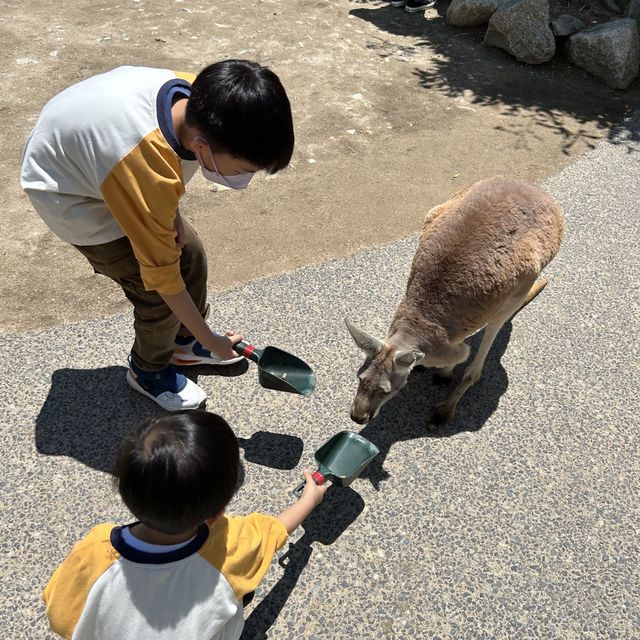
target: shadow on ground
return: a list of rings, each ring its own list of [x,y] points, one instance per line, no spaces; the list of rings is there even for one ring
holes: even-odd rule
[[[477,431],[482,427],[497,408],[500,398],[508,388],[508,376],[500,361],[509,343],[513,324],[509,321],[503,326],[487,356],[481,379],[461,398],[454,420],[432,432],[427,429],[429,420],[436,404],[444,399],[462,377],[466,366],[458,365],[452,383],[443,388],[435,386],[432,381],[433,370],[418,368],[411,373],[408,383],[395,398],[383,406],[379,414],[360,431],[361,435],[375,444],[381,452],[360,476],[369,480],[376,489],[380,488],[380,483],[391,476],[384,468],[384,463],[391,448],[395,443],[423,438],[436,438],[449,437],[465,431]],[[484,332],[480,332],[467,341],[472,350],[467,363],[471,362],[480,344]]]
[[[626,91],[617,91],[609,88],[601,81],[570,64],[560,44],[552,62],[535,66],[521,63],[502,50],[481,44],[487,27],[452,28],[444,21],[448,3],[438,3],[436,17],[423,18],[422,13],[409,14],[388,4],[369,9],[367,1],[356,1],[359,7],[351,10],[350,15],[371,23],[380,30],[381,35],[372,37],[367,47],[383,58],[394,56],[407,56],[425,46],[433,49],[434,55],[428,68],[414,68],[417,86],[463,101],[458,107],[473,109],[473,105],[497,105],[503,115],[527,115],[526,119],[496,124],[497,129],[514,135],[514,145],[527,145],[528,137],[536,137],[536,127],[550,128],[563,138],[563,153],[568,154],[575,143],[585,137],[595,139],[584,125],[594,123],[602,130],[621,124],[634,106],[640,103],[640,80],[636,80]],[[397,36],[408,36],[418,40],[412,45],[400,45],[384,37],[384,32]],[[615,144],[624,144],[625,136],[612,137],[609,131],[609,137]],[[638,133],[630,131],[627,140],[638,140]]]
[[[364,502],[360,495],[351,489],[332,486],[327,492],[323,501],[302,524],[305,533],[297,542],[290,544],[286,553],[280,558],[279,563],[284,569],[284,573],[277,583],[255,608],[247,619],[241,640],[263,640],[267,638],[267,633],[279,615],[296,585],[313,552],[312,543],[317,542],[323,545],[331,545],[357,518],[364,508]]]
[[[120,365],[96,369],[60,369],[53,373],[49,393],[36,420],[35,441],[37,450],[40,454],[69,456],[88,466],[103,472],[112,473],[116,451],[124,435],[146,418],[166,414],[161,408],[129,388],[126,382],[126,369]],[[292,469],[298,464],[303,448],[303,441],[295,436],[259,431],[248,438],[238,440],[246,461],[277,469]],[[223,375],[240,375],[248,369],[246,361],[242,361],[233,371],[228,366]],[[188,372],[190,378],[195,379],[204,369]]]
[[[143,419],[164,413],[157,405],[138,396],[126,383],[126,368],[118,366],[95,369],[60,369],[53,373],[48,396],[36,420],[35,442],[38,452],[47,455],[62,455],[71,457],[97,470],[111,473],[115,459],[115,453],[122,437]]]
[[[280,434],[264,431],[257,431],[249,439],[238,438],[240,447],[244,450],[245,461],[276,469],[287,470],[295,468],[300,460],[303,450],[303,441],[299,437],[286,434]]]

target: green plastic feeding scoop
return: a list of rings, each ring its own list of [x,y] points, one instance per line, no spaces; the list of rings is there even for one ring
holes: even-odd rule
[[[244,341],[240,341],[232,347],[237,353],[256,363],[258,367],[258,379],[261,386],[268,389],[300,394],[306,396],[310,396],[316,386],[316,377],[314,371],[301,359],[283,350],[269,345],[263,349],[259,349]]]
[[[315,452],[315,458],[318,463],[318,469],[311,475],[316,483],[321,486],[327,480],[339,486],[345,487],[350,485],[379,453],[379,449],[371,442],[359,434],[349,430],[345,430],[333,436]],[[298,499],[302,494],[306,481],[303,481],[290,493]]]

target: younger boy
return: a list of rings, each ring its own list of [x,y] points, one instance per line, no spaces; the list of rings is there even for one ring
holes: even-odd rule
[[[245,60],[226,60],[207,67],[195,77],[163,69],[139,67],[121,67],[70,86],[47,103],[27,141],[22,162],[21,184],[41,218],[60,238],[76,247],[88,260],[95,271],[116,281],[133,305],[135,337],[127,379],[130,386],[169,411],[198,408],[206,398],[204,391],[172,366],[202,364],[227,365],[239,359],[232,347],[242,336],[214,334],[206,324],[207,265],[205,251],[195,231],[182,218],[177,207],[186,185],[199,166],[206,179],[238,190],[246,187],[256,171],[276,172],[288,166],[293,150],[294,137],[290,105],[285,91],[277,76],[267,68]]]
[[[221,417],[205,411],[189,411],[148,419],[123,441],[118,454],[115,481],[123,501],[139,521],[125,526],[106,524],[95,526],[56,570],[43,593],[52,630],[67,639],[135,640],[239,639],[244,623],[242,602],[245,595],[254,591],[267,571],[274,553],[283,546],[288,536],[322,500],[327,487],[315,485],[310,473],[305,471],[306,485],[300,500],[276,517],[255,513],[245,517],[227,517],[224,512],[236,489],[239,469],[239,444],[228,424]]]

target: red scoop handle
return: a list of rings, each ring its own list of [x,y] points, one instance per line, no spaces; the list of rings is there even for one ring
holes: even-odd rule
[[[297,498],[300,498],[303,492],[304,488],[306,484],[306,479],[305,479],[291,491],[291,495]],[[326,481],[325,476],[318,471],[312,472],[312,477],[314,481],[318,485],[323,485]]]

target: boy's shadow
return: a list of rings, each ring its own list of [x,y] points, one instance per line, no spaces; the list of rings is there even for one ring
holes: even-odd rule
[[[508,320],[498,334],[487,356],[480,380],[470,388],[460,401],[455,416],[451,422],[433,431],[428,431],[428,424],[435,405],[446,398],[460,380],[466,367],[475,355],[481,341],[483,332],[478,333],[467,341],[472,350],[468,360],[456,368],[452,382],[444,388],[435,386],[432,381],[433,370],[418,368],[411,373],[408,383],[396,397],[383,406],[379,414],[361,430],[360,434],[375,444],[381,452],[362,473],[361,477],[369,479],[376,489],[389,475],[383,466],[390,448],[397,442],[427,437],[434,438],[448,437],[464,431],[476,431],[481,428],[496,409],[500,398],[508,386],[507,374],[500,361],[508,345],[513,325]]]
[[[97,470],[108,473],[112,472],[118,446],[125,435],[146,418],[162,415],[166,412],[128,387],[126,380],[126,369],[120,365],[96,369],[59,369],[53,373],[49,393],[36,419],[35,440],[37,452],[47,455],[62,455],[71,457]],[[247,439],[239,438],[239,446],[244,448],[246,461],[278,469],[293,469],[298,463],[304,446],[299,437],[259,431]],[[245,366],[236,370],[235,376],[247,370]],[[190,378],[197,372],[188,372]]]
[[[324,545],[333,544],[337,539],[357,518],[364,508],[364,502],[360,495],[350,488],[334,487],[328,490],[323,501],[303,523],[304,534],[296,543],[290,543],[289,548],[279,560],[279,564],[284,568],[284,573],[278,582],[254,609],[246,622],[241,640],[263,640],[267,638],[267,632],[274,623],[296,585],[313,552],[312,543],[318,542]]]
[[[37,451],[42,454],[69,456],[97,470],[110,473],[113,468],[117,448],[124,435],[145,418],[161,415],[164,411],[152,402],[136,398],[137,394],[126,384],[126,368],[119,365],[96,369],[59,369],[53,373],[49,393],[36,420],[35,439]]]

